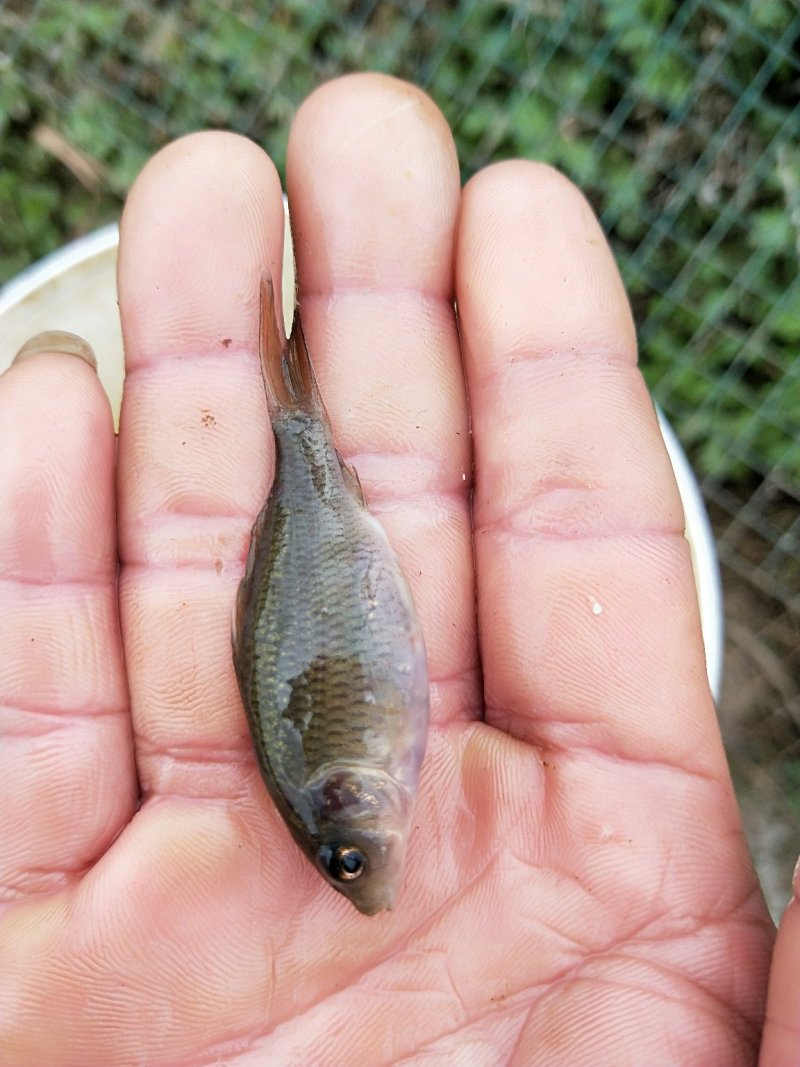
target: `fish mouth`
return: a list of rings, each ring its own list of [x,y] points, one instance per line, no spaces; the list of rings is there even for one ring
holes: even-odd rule
[[[405,854],[405,837],[399,829],[382,826],[369,829],[362,826],[340,824],[328,827],[327,842],[320,846],[315,857],[315,865],[331,887],[346,897],[362,914],[371,916],[394,908],[402,880]],[[358,850],[365,863],[363,873],[358,877],[335,877],[328,859],[334,851],[340,853]]]
[[[346,897],[353,906],[362,914],[370,917],[385,911],[393,911],[397,900],[402,873],[402,864],[392,875],[387,871],[380,871],[373,874],[372,879],[358,886],[337,884],[330,879],[326,878],[333,888]]]
[[[378,914],[383,911],[393,911],[396,900],[397,892],[392,892],[382,896],[374,897],[370,897],[370,899],[361,901],[351,896],[349,898],[351,902],[361,914],[370,917]]]

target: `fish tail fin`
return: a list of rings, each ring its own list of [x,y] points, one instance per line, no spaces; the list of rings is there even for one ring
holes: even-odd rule
[[[311,410],[319,406],[319,394],[302,328],[299,312],[296,312],[290,338],[285,342],[276,315],[274,285],[271,276],[264,274],[261,285],[260,352],[262,371],[269,407],[273,410],[277,408]]]

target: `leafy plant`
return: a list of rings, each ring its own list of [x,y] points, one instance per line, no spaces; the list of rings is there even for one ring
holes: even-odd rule
[[[237,129],[265,145],[283,169],[288,121],[302,98],[326,77],[365,67],[418,81],[432,93],[453,126],[465,176],[492,160],[514,156],[548,159],[583,186],[602,218],[622,267],[639,322],[644,371],[658,400],[676,423],[701,473],[732,484],[778,469],[790,484],[800,485],[800,448],[790,415],[800,409],[795,353],[800,334],[800,175],[795,104],[798,69],[792,46],[800,35],[800,16],[787,0],[749,0],[745,7],[722,0],[588,0],[469,0],[374,4],[353,0],[330,6],[295,0],[276,6],[236,0],[86,1],[68,7],[57,0],[5,0],[0,15],[0,149],[0,281],[66,241],[117,215],[128,186],[146,158],[173,136],[208,125]],[[80,179],[36,134],[46,126],[92,164],[93,180]]]

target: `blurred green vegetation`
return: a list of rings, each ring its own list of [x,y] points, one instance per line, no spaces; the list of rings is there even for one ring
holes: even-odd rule
[[[800,337],[800,159],[797,97],[800,9],[790,0],[558,0],[316,4],[307,0],[274,4],[213,0],[90,0],[68,5],[56,0],[5,0],[0,12],[0,282],[76,235],[117,217],[130,182],[149,155],[168,140],[189,130],[211,126],[241,130],[264,145],[283,169],[288,122],[302,98],[324,79],[353,69],[377,69],[405,77],[427,88],[452,124],[465,175],[494,160],[514,156],[548,159],[581,185],[600,214],[621,264],[639,324],[645,374],[700,471],[730,485],[768,476],[800,485],[796,414],[800,409],[800,372],[794,356]],[[81,154],[86,168],[72,164],[64,146]]]

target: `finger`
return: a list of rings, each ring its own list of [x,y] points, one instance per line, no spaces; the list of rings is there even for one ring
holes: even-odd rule
[[[71,883],[101,854],[132,814],[137,796],[116,606],[116,562],[114,516],[114,437],[109,405],[94,369],[69,351],[80,351],[71,335],[41,335],[0,379],[0,659],[0,901],[14,901]]]
[[[165,148],[145,168],[128,198],[121,226],[119,286],[126,356],[126,378],[120,426],[119,463],[119,517],[122,570],[120,600],[140,777],[145,793],[223,796],[238,788],[242,761],[251,761],[251,748],[231,663],[231,605],[241,576],[252,520],[266,494],[272,456],[272,442],[257,357],[258,303],[261,273],[266,269],[278,281],[283,247],[283,205],[279,178],[269,158],[251,142],[232,134],[210,133],[191,135]]]
[[[795,875],[796,894],[788,906],[780,922],[771,965],[764,1027],[759,1062],[759,1067],[783,1067],[800,1062],[800,951],[800,897],[797,892],[800,888],[800,864]]]
[[[471,181],[464,192],[458,245],[457,286],[476,453],[475,536],[480,631],[488,721],[546,746],[592,749],[724,773],[724,763],[707,686],[696,599],[680,501],[649,396],[636,365],[634,329],[621,280],[599,226],[585,200],[565,178],[543,165],[515,162],[489,168]]]
[[[477,708],[474,602],[468,499],[470,491],[468,425],[453,307],[452,254],[459,195],[459,174],[452,138],[441,113],[421,90],[394,79],[372,74],[342,78],[319,89],[302,106],[291,129],[287,161],[287,179],[304,327],[340,452],[357,468],[370,508],[387,530],[412,589],[426,639],[431,683],[432,721],[443,722]]]

